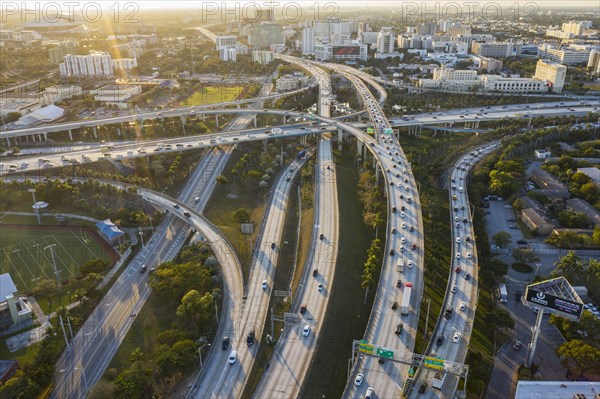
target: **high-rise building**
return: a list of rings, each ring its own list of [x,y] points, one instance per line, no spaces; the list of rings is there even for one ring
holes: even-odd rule
[[[234,61],[234,63],[237,59],[237,49],[234,47],[221,47],[219,50],[219,55],[221,60],[226,61]]]
[[[274,61],[274,53],[271,51],[258,50],[254,50],[253,52],[252,50],[252,57],[253,61],[263,65],[268,64]]]
[[[248,45],[260,48],[268,48],[272,45],[281,45],[285,44],[283,30],[283,26],[273,23],[251,24],[248,37]]]
[[[600,74],[600,51],[596,50],[592,50],[590,54],[589,60],[587,66],[591,70],[593,74]]]
[[[553,92],[559,93],[562,91],[564,84],[567,70],[566,66],[550,60],[538,60],[535,73],[534,78],[551,83],[550,84],[549,87],[551,87]]]
[[[228,36],[222,35],[218,35],[215,42],[216,44],[216,50],[220,50],[220,48],[225,47],[236,46],[237,44],[237,37],[232,35]]]
[[[540,46],[538,56],[541,58],[557,62],[564,65],[572,65],[585,63],[587,65],[590,57],[591,49],[565,48],[559,49],[550,47],[546,45],[544,46]]]
[[[315,38],[314,29],[311,27],[305,27],[302,32],[302,54],[306,55],[310,55],[314,54],[314,44]]]
[[[393,27],[383,27],[379,32],[377,38],[377,53],[389,53],[394,52],[394,46],[396,39],[396,35]]]
[[[113,76],[113,63],[110,54],[106,52],[90,51],[90,55],[66,55],[63,62],[59,64],[59,68],[61,77],[74,77],[72,76],[91,78],[104,78]]]
[[[51,63],[56,64],[63,62],[64,58],[67,54],[75,54],[77,50],[78,42],[76,41],[63,41],[58,44],[58,47],[52,48],[49,51],[49,56]]]
[[[418,25],[417,24],[416,31],[419,35],[435,35],[437,31],[438,24],[434,22],[425,22]]]
[[[562,26],[562,31],[564,32],[571,33],[576,36],[581,36],[583,33],[587,24],[583,25],[585,24],[582,22],[569,21],[571,22],[563,23]]]

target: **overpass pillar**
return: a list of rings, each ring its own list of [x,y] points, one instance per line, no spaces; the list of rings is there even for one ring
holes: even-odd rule
[[[44,140],[47,141],[47,132],[42,133],[44,134]]]
[[[272,98],[272,100],[271,105],[272,103],[271,108],[275,108],[275,98]]]
[[[376,183],[378,186],[379,182],[379,177],[380,173],[379,164],[376,162],[375,157],[373,157],[375,169],[375,173]]]
[[[122,136],[121,129],[120,127],[117,127],[117,133],[120,138]]]
[[[340,128],[338,128],[338,150],[341,151],[342,151],[343,135],[343,130]]]
[[[257,114],[254,114],[253,119],[253,124],[254,128],[257,128]]]
[[[422,129],[423,125],[419,125],[419,136],[423,135],[422,134]]]
[[[73,138],[72,131],[70,128],[68,131],[70,140],[73,141]]]
[[[216,128],[219,128],[219,118],[218,114],[215,114]]]
[[[180,119],[182,127],[183,133],[185,136],[186,134],[185,128],[186,122],[186,117],[184,115],[180,115]]]
[[[263,141],[263,148],[265,153],[267,152],[268,148],[268,140],[266,139],[264,140]]]
[[[42,140],[42,138],[41,134],[38,133],[38,139],[41,143]]]
[[[240,110],[241,106],[238,102],[237,107],[238,110],[239,108]]]
[[[31,135],[33,143],[34,142],[35,143],[36,142],[36,138],[35,135]]]
[[[96,139],[98,138],[97,132],[97,128],[95,125],[93,128],[93,134]],[[72,138],[71,139],[72,141]]]
[[[11,143],[9,137],[6,137],[7,144],[7,148],[11,148]]]

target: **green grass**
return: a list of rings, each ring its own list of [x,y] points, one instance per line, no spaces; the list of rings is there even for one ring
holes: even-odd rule
[[[525,263],[516,262],[511,265],[512,269],[513,269],[521,273],[530,273],[533,271],[533,267]]]
[[[30,216],[6,214],[0,217],[0,230],[2,230],[4,225],[10,224],[29,225],[38,226],[38,220],[36,216],[32,215]],[[94,223],[90,221],[81,219],[66,218],[68,227],[90,227],[94,226]],[[40,216],[41,226],[60,226],[60,222],[53,216]],[[14,211],[32,212],[30,204],[22,204],[21,207],[14,208]],[[60,215],[60,212],[56,213]]]
[[[247,184],[234,182],[232,177],[225,173],[229,181],[225,184],[217,183],[208,203],[205,208],[204,215],[213,222],[231,243],[236,251],[242,266],[243,276],[247,276],[253,248],[265,210],[265,202],[264,198],[266,194],[262,189],[259,193],[256,186],[251,186]],[[232,216],[233,212],[241,207],[250,210],[250,220],[254,225],[254,234],[246,235],[242,234],[240,224]],[[242,150],[238,149],[233,152],[224,171],[230,170],[236,164],[243,154]]]
[[[245,89],[244,86],[213,85],[215,86],[205,86],[200,90],[196,92],[181,103],[182,106],[192,106],[216,103],[232,101],[238,99]]]
[[[22,293],[26,293],[32,290],[40,279],[57,279],[54,270],[51,249],[43,249],[49,245],[55,245],[53,251],[57,269],[59,273],[61,284],[73,283],[74,279],[79,275],[79,268],[88,260],[98,258],[113,260],[107,246],[94,234],[92,229],[83,229],[68,227],[9,225],[3,224],[0,228],[0,241],[2,245],[0,268],[0,272],[10,274],[18,290]],[[69,287],[74,292],[76,288]]]

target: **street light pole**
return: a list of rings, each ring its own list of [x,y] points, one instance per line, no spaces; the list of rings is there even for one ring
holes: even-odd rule
[[[140,230],[138,234],[139,234],[141,240],[142,246],[143,249],[145,247],[143,237],[143,231]]]
[[[37,202],[35,196],[35,190],[34,188],[26,190],[32,194],[33,200],[34,211],[36,214],[38,221],[38,225],[41,225],[40,214],[39,216],[39,211],[35,206]]]
[[[200,369],[201,369],[203,365],[202,358],[201,350],[205,347],[208,346],[210,347],[211,345],[212,344],[208,343],[199,348],[198,350],[200,362]]]

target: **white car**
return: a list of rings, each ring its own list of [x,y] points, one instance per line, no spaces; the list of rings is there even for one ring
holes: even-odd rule
[[[460,310],[464,311],[466,308],[466,304],[465,302],[461,302],[460,309]]]
[[[363,373],[359,373],[356,377],[354,381],[354,385],[357,386],[361,386],[364,380],[364,375]]]
[[[456,240],[457,243],[460,243],[461,242],[461,238],[459,237],[457,237]]]
[[[460,259],[461,258],[461,254],[459,253],[457,253],[456,256],[457,259]]]
[[[407,228],[407,225],[404,221],[401,225],[402,228],[405,229]]]
[[[373,399],[374,395],[374,389],[371,387],[369,387],[366,392],[365,399]]]
[[[268,285],[267,282],[267,280],[263,280],[261,285],[263,290],[266,290]]]
[[[411,260],[409,260],[407,264],[408,268],[412,268],[414,266],[414,262]]]
[[[319,283],[318,287],[318,291],[323,291],[324,285],[321,283]]]
[[[461,337],[459,332],[455,332],[453,336],[452,341],[455,343],[459,343]]]
[[[453,286],[451,290],[452,293],[455,293],[457,290],[457,286]]]
[[[400,218],[405,218],[406,215],[405,212],[401,212],[400,216],[402,217]]]
[[[467,254],[467,258],[470,259],[472,258],[472,255],[469,251]]]
[[[303,329],[302,334],[302,335],[306,337],[307,336],[310,334],[310,328],[308,324],[306,324]]]
[[[228,358],[228,362],[231,366],[232,365],[236,362],[237,356],[237,352],[234,350],[232,350]]]
[[[402,237],[400,241],[401,241],[402,244],[405,244],[406,242],[406,238],[404,237]]]

